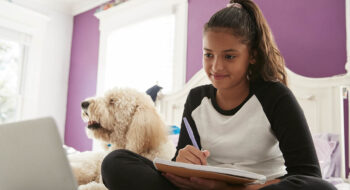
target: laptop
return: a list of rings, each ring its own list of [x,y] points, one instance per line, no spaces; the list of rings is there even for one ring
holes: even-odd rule
[[[41,119],[30,120],[0,125],[0,190],[77,190],[77,184],[72,172],[55,123],[52,118],[39,118]]]

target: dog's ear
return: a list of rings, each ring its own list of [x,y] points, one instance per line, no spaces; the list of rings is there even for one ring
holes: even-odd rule
[[[126,148],[134,152],[139,154],[148,152],[158,147],[161,143],[165,143],[166,139],[166,132],[165,125],[163,121],[160,116],[155,109],[156,108],[150,107],[147,108],[143,107],[137,107],[134,115],[126,136]]]

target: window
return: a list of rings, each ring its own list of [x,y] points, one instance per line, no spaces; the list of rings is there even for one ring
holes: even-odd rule
[[[4,123],[16,121],[20,118],[21,112],[22,83],[23,70],[25,54],[26,50],[25,45],[21,41],[26,35],[13,31],[1,28],[0,33],[0,123]]]
[[[0,115],[0,123],[5,122],[35,118],[40,116],[40,110],[39,103],[42,96],[38,90],[40,87],[41,76],[37,73],[44,63],[42,59],[47,24],[49,20],[47,16],[6,1],[0,1],[0,44],[1,48],[0,53],[0,81],[1,85],[0,94],[1,98]],[[59,131],[63,133],[64,127]]]
[[[163,93],[179,90],[185,83],[185,73],[187,46],[187,0],[141,0],[137,1],[128,1],[110,9],[95,14],[100,20],[100,44],[97,87],[97,94],[102,94],[107,90],[114,87],[131,87],[139,90],[144,91],[156,84],[163,87]]]
[[[145,91],[150,87],[156,84],[163,87],[163,91],[171,91],[173,88],[173,71],[172,73],[174,50],[174,30],[175,20],[174,15],[161,16],[153,18],[123,27],[114,31],[110,36],[107,43],[106,68],[106,81],[105,88],[109,89],[116,86],[121,87],[130,87],[135,88],[141,91]]]

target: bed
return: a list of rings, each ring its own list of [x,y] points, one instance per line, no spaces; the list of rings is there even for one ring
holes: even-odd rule
[[[344,121],[346,112],[344,108],[348,106],[348,92],[350,88],[350,76],[349,74],[323,78],[310,78],[298,75],[287,69],[288,77],[289,87],[293,92],[302,108],[307,119],[308,124],[313,137],[323,176],[327,180],[334,184],[339,189],[350,189],[350,185],[347,183],[348,177],[346,174],[346,167],[348,156],[346,156],[348,146],[345,146],[345,135],[345,129],[348,129],[348,125],[345,126]],[[156,105],[160,112],[166,123],[170,125],[180,126],[182,117],[183,108],[187,95],[191,88],[201,85],[210,83],[202,68],[189,80],[181,90],[170,94],[159,94],[157,98]],[[176,141],[176,136],[172,138]],[[348,114],[346,118],[350,118]]]

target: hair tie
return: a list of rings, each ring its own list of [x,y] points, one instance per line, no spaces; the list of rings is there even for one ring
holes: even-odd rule
[[[236,2],[227,4],[227,7],[231,7],[242,8],[242,5],[238,3],[234,3]]]

